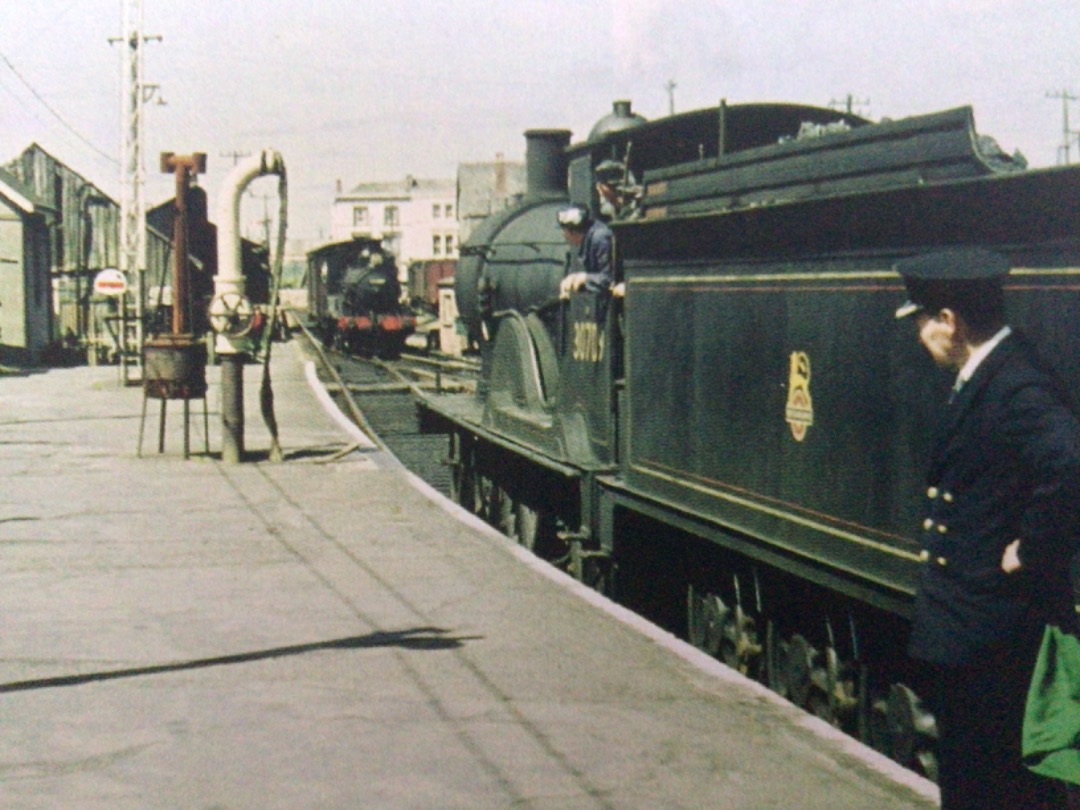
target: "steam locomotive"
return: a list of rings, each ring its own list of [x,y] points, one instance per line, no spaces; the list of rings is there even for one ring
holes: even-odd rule
[[[902,659],[920,557],[920,496],[937,413],[951,385],[893,313],[905,292],[892,264],[905,256],[944,246],[983,245],[1009,256],[1013,269],[1005,287],[1011,322],[1023,328],[1074,391],[1080,383],[1080,167],[1032,170],[977,133],[970,107],[877,123],[829,109],[787,104],[728,104],[648,122],[619,101],[579,144],[564,130],[526,131],[527,195],[519,206],[486,220],[462,248],[455,282],[458,307],[482,349],[482,380],[475,395],[430,393],[418,402],[428,427],[448,433],[455,499],[522,543],[828,720],[863,737],[908,766],[934,775],[934,721],[923,712]],[[560,301],[557,288],[570,260],[555,211],[572,202],[601,214],[594,169],[610,159],[624,166],[620,210],[611,222],[622,297],[582,291]]]
[[[384,249],[378,240],[358,238],[324,245],[308,253],[307,285],[309,316],[327,345],[353,353],[392,359],[398,357],[416,326],[416,315],[401,302],[402,291],[394,256]]]

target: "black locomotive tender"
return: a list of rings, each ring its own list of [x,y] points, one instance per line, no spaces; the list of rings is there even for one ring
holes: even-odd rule
[[[402,291],[394,256],[384,249],[380,240],[358,238],[324,245],[308,253],[307,281],[309,318],[317,329],[326,345],[357,354],[387,358],[398,358],[416,325],[415,313],[401,302]]]
[[[427,394],[419,404],[429,428],[449,433],[455,499],[523,543],[787,696],[932,776],[934,721],[922,713],[901,662],[918,566],[921,488],[935,416],[952,380],[934,368],[907,323],[893,319],[904,285],[890,266],[905,255],[948,245],[982,245],[1007,254],[1015,265],[1006,287],[1011,320],[1035,339],[1074,390],[1080,385],[1080,168],[1029,170],[977,134],[969,107],[879,124],[828,109],[782,104],[725,105],[646,122],[621,102],[578,144],[563,130],[526,132],[528,192],[522,205],[488,219],[463,247],[455,281],[458,307],[483,348],[479,395]],[[609,158],[624,163],[627,204],[612,223],[623,298],[581,292],[560,303],[556,292],[569,258],[554,215],[568,201],[598,210],[593,169]]]

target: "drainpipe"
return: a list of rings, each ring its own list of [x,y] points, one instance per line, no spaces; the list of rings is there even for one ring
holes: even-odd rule
[[[243,367],[254,347],[249,336],[255,312],[245,295],[245,281],[242,270],[239,218],[241,198],[248,185],[258,177],[274,174],[284,179],[285,173],[284,161],[279,153],[267,149],[237,164],[223,182],[217,217],[217,237],[218,271],[215,277],[214,298],[210,305],[210,319],[216,333],[215,350],[221,361],[222,417],[222,459],[227,463],[239,463],[244,453]]]

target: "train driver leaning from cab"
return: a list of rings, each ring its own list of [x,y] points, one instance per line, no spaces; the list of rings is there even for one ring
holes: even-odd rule
[[[612,159],[605,159],[594,168],[595,188],[598,200],[599,216],[606,222],[614,220],[629,220],[638,218],[642,214],[639,206],[642,189],[637,183],[634,176],[625,163]]]
[[[622,212],[626,201],[622,190],[627,178],[627,171],[624,164],[615,160],[609,159],[601,162],[594,170],[595,186],[599,201],[599,209],[600,217],[607,221],[617,218]]]
[[[566,299],[571,293],[583,288],[589,292],[603,292],[611,289],[614,277],[612,250],[613,237],[611,231],[603,221],[592,218],[585,206],[571,205],[560,209],[557,213],[557,221],[567,242],[577,250],[572,266],[584,268],[567,274],[560,284],[560,297]]]

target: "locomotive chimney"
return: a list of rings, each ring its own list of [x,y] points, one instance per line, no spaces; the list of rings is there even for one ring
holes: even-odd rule
[[[569,143],[571,135],[570,130],[530,130],[525,132],[526,142],[526,199],[533,199],[556,196],[565,197],[568,189],[566,172],[565,149]]]

